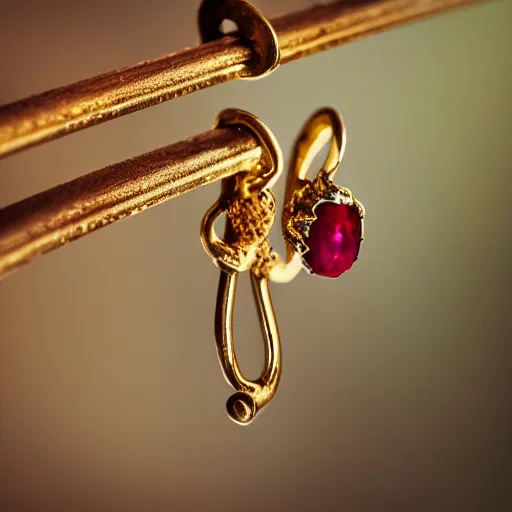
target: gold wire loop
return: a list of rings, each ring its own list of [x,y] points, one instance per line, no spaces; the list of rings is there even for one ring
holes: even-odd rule
[[[251,381],[243,377],[236,356],[233,334],[233,315],[238,273],[229,273],[221,271],[219,281],[215,322],[215,334],[218,355],[226,380],[238,391],[228,399],[226,406],[229,415],[236,423],[247,424],[253,419],[258,411],[271,400],[277,390],[281,371],[281,353],[278,329],[269,291],[268,280],[262,277],[258,277],[251,272],[251,281],[254,298],[257,306],[261,328],[265,343],[265,365],[261,375],[256,381]]]
[[[306,177],[308,171],[314,158],[329,141],[330,147],[328,155],[319,172],[324,174],[328,179],[332,180],[342,160],[346,145],[346,130],[340,114],[335,110],[329,107],[325,107],[316,111],[305,123],[296,141],[288,175],[285,194],[285,203],[289,204],[295,192],[303,187],[309,181]]]
[[[217,40],[225,35],[221,30],[221,23],[225,20],[231,20],[237,24],[241,38],[249,43],[254,53],[246,72],[240,77],[244,79],[257,79],[268,75],[278,67],[280,62],[280,53],[278,39],[273,27],[260,11],[245,0],[203,0],[198,11],[198,22],[202,43]]]

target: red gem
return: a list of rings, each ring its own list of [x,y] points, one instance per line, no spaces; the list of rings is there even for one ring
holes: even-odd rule
[[[360,247],[362,231],[362,222],[358,209],[354,206],[325,202],[317,206],[315,210],[316,219],[311,225],[308,238],[306,242],[310,250],[304,255],[304,259],[315,274],[331,278],[337,278],[344,272],[350,269],[353,263],[357,259]]]

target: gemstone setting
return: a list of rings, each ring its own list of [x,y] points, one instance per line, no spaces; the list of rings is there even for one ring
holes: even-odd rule
[[[363,235],[364,207],[357,201],[349,190],[333,183],[324,173],[320,173],[315,180],[307,183],[293,199],[290,205],[283,213],[283,231],[285,238],[302,258],[303,267],[310,273],[329,278],[336,278],[351,268],[358,257]]]
[[[324,201],[315,206],[314,213],[316,218],[311,224],[306,242],[309,250],[303,254],[303,259],[312,273],[329,278],[336,278],[349,269],[357,259],[362,238],[362,221],[358,209],[353,205]]]

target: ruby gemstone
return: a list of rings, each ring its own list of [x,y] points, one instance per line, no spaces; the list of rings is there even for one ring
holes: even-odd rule
[[[352,205],[338,204],[330,202],[324,202],[317,206],[314,211],[317,218],[311,224],[307,243],[309,251],[304,255],[304,259],[311,269],[313,273],[330,278],[336,278],[349,269],[356,260],[360,249],[362,230],[362,221],[357,208]]]

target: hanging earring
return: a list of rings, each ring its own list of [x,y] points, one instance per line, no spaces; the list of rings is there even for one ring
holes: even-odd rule
[[[323,108],[314,113],[305,124],[296,142],[287,181],[282,223],[283,235],[287,243],[287,266],[276,266],[271,277],[275,281],[285,281],[295,274],[289,268],[295,265],[295,259],[300,258],[302,265],[309,273],[335,279],[351,268],[352,264],[357,260],[363,236],[364,207],[355,198],[349,189],[336,185],[332,180],[342,160],[346,142],[346,134],[342,119],[336,111],[330,108]],[[313,180],[306,179],[306,174],[314,158],[327,142],[330,142],[329,153],[322,167]]]
[[[275,139],[267,127],[251,114],[237,109],[229,109],[221,112],[216,122],[216,127],[234,127],[248,130],[258,141],[262,149],[262,161],[256,168],[223,180],[220,198],[207,212],[203,220],[201,230],[201,240],[206,251],[221,270],[218,290],[215,319],[215,333],[218,357],[226,379],[237,391],[227,400],[227,413],[238,424],[248,424],[261,408],[269,402],[276,392],[281,372],[281,355],[279,335],[268,286],[268,276],[277,259],[267,239],[275,217],[275,200],[269,189],[276,181],[282,170],[282,155]],[[246,379],[241,372],[236,356],[233,334],[233,315],[237,281],[239,272],[250,271],[252,287],[265,343],[265,367],[260,377],[253,381]],[[217,236],[214,229],[214,222],[221,214],[225,214],[226,220],[224,241]]]
[[[235,127],[248,130],[258,141],[262,149],[262,160],[254,169],[245,171],[223,181],[219,200],[206,212],[201,229],[201,240],[206,251],[221,270],[217,298],[215,321],[215,333],[218,355],[225,377],[236,391],[227,401],[227,412],[236,423],[245,424],[250,423],[259,410],[271,400],[277,389],[281,371],[281,354],[279,336],[267,281],[289,282],[304,268],[310,273],[332,278],[337,277],[350,268],[358,256],[363,234],[364,209],[349,190],[334,184],[332,180],[342,160],[346,140],[343,121],[334,109],[325,108],[318,111],[306,122],[296,143],[287,181],[282,227],[287,246],[287,259],[282,263],[269,245],[268,236],[275,217],[275,200],[269,189],[275,183],[282,171],[282,156],[278,145],[268,128],[253,115],[235,108],[222,111],[216,122],[216,127]],[[252,382],[244,377],[237,362],[233,336],[233,315],[238,273],[249,270],[265,344],[265,366],[260,378]],[[330,149],[323,166],[312,181],[305,177],[314,158],[322,148],[330,140]],[[215,234],[214,221],[223,213],[226,217],[225,235],[223,241]]]

